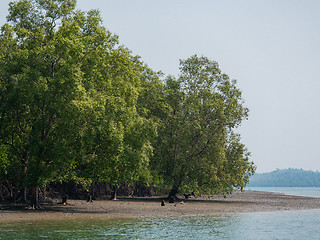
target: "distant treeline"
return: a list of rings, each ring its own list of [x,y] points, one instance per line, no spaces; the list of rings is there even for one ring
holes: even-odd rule
[[[317,172],[311,171],[306,171],[302,169],[294,169],[290,168],[288,169],[280,170],[278,169],[272,172],[266,173],[257,173],[250,177],[250,182],[249,187],[320,187],[320,172],[316,171]]]

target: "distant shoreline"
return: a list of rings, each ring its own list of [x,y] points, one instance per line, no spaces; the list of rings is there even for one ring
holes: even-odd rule
[[[320,187],[320,172],[316,171],[308,171],[301,169],[296,169],[291,168],[287,169],[278,169],[274,171],[265,173],[256,173],[250,177],[250,182],[246,187]]]
[[[117,219],[134,218],[157,217],[202,216],[209,216],[247,212],[281,211],[286,210],[297,210],[320,209],[320,198],[293,196],[275,193],[255,191],[235,192],[225,198],[220,197],[206,198],[193,198],[170,204],[162,196],[156,196],[149,198],[121,198],[117,201],[105,200],[97,200],[90,203],[83,200],[69,200],[67,206],[60,205],[56,199],[52,203],[43,204],[43,209],[39,210],[29,210],[20,205],[12,206],[0,203],[0,223],[11,222],[19,222],[40,221],[90,219]],[[161,200],[165,200],[165,206],[161,206]]]

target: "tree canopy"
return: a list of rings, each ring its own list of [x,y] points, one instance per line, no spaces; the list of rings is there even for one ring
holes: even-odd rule
[[[254,166],[248,160],[249,154],[240,142],[240,136],[234,133],[233,129],[240,125],[241,121],[247,118],[248,109],[243,106],[240,90],[236,88],[236,81],[231,81],[226,74],[221,73],[217,63],[206,58],[194,55],[186,60],[180,60],[180,67],[181,73],[178,79],[170,76],[166,80],[165,97],[170,107],[170,111],[163,120],[163,124],[159,130],[159,136],[152,164],[156,171],[171,188],[171,195],[175,195],[180,191],[196,191],[200,193],[230,193],[235,188],[243,188],[248,182],[248,178],[254,171]]]
[[[87,186],[96,181],[108,182],[115,192],[121,183],[133,183],[139,181],[147,185],[153,184],[172,188],[171,194],[175,195],[180,191],[196,190],[200,193],[229,193],[236,187],[242,188],[248,181],[248,176],[254,172],[254,166],[248,159],[249,155],[234,129],[247,117],[248,109],[243,106],[241,92],[226,74],[221,73],[217,63],[204,57],[193,56],[186,60],[182,60],[180,66],[181,74],[177,79],[171,76],[163,79],[163,74],[155,72],[144,64],[138,56],[133,56],[127,48],[119,44],[118,36],[111,33],[103,26],[99,11],[95,10],[84,12],[76,9],[76,0],[22,0],[9,3],[9,13],[6,24],[1,27],[0,42],[0,177],[9,181],[19,189],[26,188],[33,188],[33,205],[38,206],[38,189],[51,182],[78,181]]]

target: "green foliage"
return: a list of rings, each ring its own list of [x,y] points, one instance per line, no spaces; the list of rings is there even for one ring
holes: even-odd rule
[[[1,111],[1,127],[0,131],[2,142],[8,149],[11,160],[19,173],[16,183],[25,186],[40,186],[51,181],[58,181],[77,178],[81,179],[86,178],[90,181],[99,179],[119,183],[139,178],[139,174],[147,171],[148,159],[152,149],[149,138],[154,132],[152,121],[140,117],[136,109],[137,101],[140,89],[140,78],[145,67],[136,57],[132,57],[127,49],[118,45],[118,37],[113,35],[104,28],[98,11],[92,10],[88,12],[74,11],[76,1],[66,0],[41,0],[27,1],[10,2],[8,21],[2,28],[0,41],[1,45],[0,71]]]
[[[236,82],[230,80],[228,76],[221,73],[217,63],[204,57],[199,57],[195,55],[186,60],[180,62],[181,74],[178,79],[169,76],[166,81],[165,97],[171,111],[162,119],[163,124],[159,130],[159,137],[156,145],[155,154],[152,162],[152,166],[157,175],[162,176],[167,185],[172,187],[172,196],[180,190],[184,192],[215,193],[230,193],[235,187],[243,188],[247,182],[248,176],[254,172],[254,167],[248,160],[248,155],[243,144],[239,143],[240,136],[233,133],[233,129],[240,125],[241,121],[247,118],[248,109],[242,106],[241,92],[235,86]]]
[[[257,173],[250,177],[250,182],[249,187],[320,187],[320,173],[312,171],[305,171],[301,169],[293,169],[289,168],[291,169],[277,170],[272,172],[266,173]]]
[[[8,179],[17,187],[32,187],[43,186],[51,182],[65,182],[71,180],[81,184],[88,190],[92,183],[101,181],[110,183],[111,187],[115,189],[123,183],[151,184],[186,192],[195,190],[200,193],[229,193],[235,188],[242,188],[248,183],[248,176],[254,172],[254,166],[248,159],[249,155],[237,134],[232,131],[247,117],[248,109],[243,106],[240,90],[236,87],[236,83],[220,71],[217,63],[204,57],[193,56],[181,62],[180,66],[181,74],[177,79],[171,76],[163,80],[163,74],[154,72],[145,65],[124,46],[119,45],[118,38],[103,27],[99,11],[93,10],[86,12],[75,10],[76,0],[21,0],[9,3],[8,22],[1,27],[0,38],[0,179]]]

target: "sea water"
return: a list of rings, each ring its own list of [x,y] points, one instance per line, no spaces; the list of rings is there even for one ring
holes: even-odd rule
[[[237,239],[235,240],[256,239],[320,239],[320,210],[303,210],[301,211],[284,211],[224,214],[214,216],[188,217],[148,218],[141,219],[101,220],[83,220],[61,221],[47,221],[23,223],[0,223],[0,239]],[[307,192],[300,189],[290,189],[289,193],[298,192]],[[284,189],[272,189],[273,192],[280,192],[284,193]],[[254,190],[268,190],[255,188]],[[317,191],[320,189],[312,189]]]
[[[262,191],[269,192],[282,193],[287,195],[302,196],[318,198],[320,198],[320,188],[318,187],[248,187],[244,190],[257,191]]]
[[[100,220],[72,221],[64,222],[60,221],[48,222],[14,223],[0,224],[0,239],[78,239],[180,239],[233,239],[237,240],[254,239],[320,239],[320,210],[309,210],[307,211],[286,211],[254,213],[245,213],[230,215],[225,215],[206,217],[181,217],[159,218],[151,218],[139,220],[112,220],[106,221]]]

